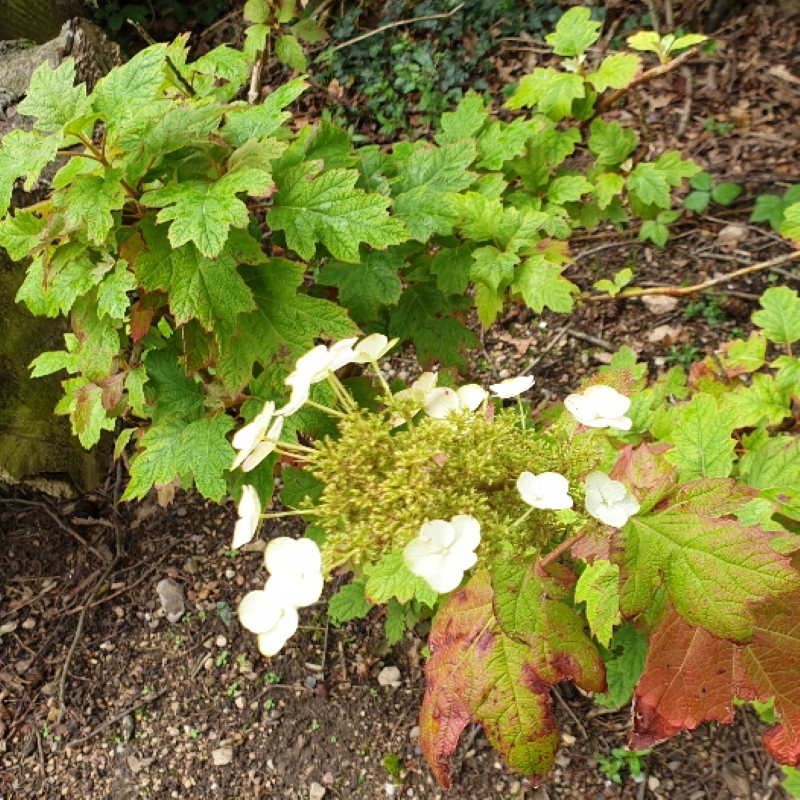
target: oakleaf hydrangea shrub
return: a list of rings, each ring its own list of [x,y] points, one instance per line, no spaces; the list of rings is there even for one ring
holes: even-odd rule
[[[17,299],[35,314],[68,320],[63,349],[44,353],[33,362],[34,376],[64,372],[64,395],[55,412],[69,416],[75,433],[86,447],[96,445],[104,431],[115,431],[117,455],[130,453],[127,499],[141,498],[154,486],[193,486],[212,501],[241,490],[231,437],[236,418],[252,421],[268,399],[284,404],[294,390],[283,382],[294,360],[322,338],[346,338],[362,330],[412,340],[421,361],[460,365],[475,336],[462,320],[473,301],[483,324],[489,326],[509,299],[564,313],[571,311],[578,287],[562,274],[570,262],[568,241],[574,230],[640,217],[642,235],[663,242],[673,211],[671,194],[699,169],[672,151],[648,161],[640,157],[637,130],[602,118],[606,105],[631,84],[646,64],[636,51],[598,57],[590,50],[601,32],[586,8],[571,8],[547,37],[555,59],[520,82],[501,117],[474,91],[443,117],[433,141],[399,142],[390,147],[357,146],[346,131],[328,123],[294,125],[289,107],[307,87],[300,75],[260,97],[257,73],[270,52],[299,69],[298,38],[317,35],[289,4],[252,0],[245,8],[250,23],[242,50],[223,45],[190,62],[186,38],[148,47],[100,80],[91,92],[76,82],[74,62],[39,66],[19,111],[33,119],[33,129],[12,131],[0,143],[0,243],[14,259],[30,259]],[[20,177],[28,190],[55,160],[51,196],[29,207],[8,212],[12,188]],[[694,37],[630,39],[633,50],[654,49],[662,60],[698,41]],[[331,421],[307,403],[283,434],[301,429],[314,436],[331,428]],[[251,482],[263,494],[272,488],[274,454],[255,469]],[[326,404],[332,390],[325,383],[314,385],[312,400]],[[614,288],[632,280],[628,274],[614,278]]]
[[[378,362],[393,345],[381,333],[317,346],[299,358],[286,380],[292,396],[282,408],[269,398],[260,414],[237,435],[245,481],[258,460],[280,456],[284,510],[262,512],[256,489],[245,487],[233,546],[249,543],[264,518],[296,514],[309,522],[303,539],[275,538],[266,547],[267,584],[243,597],[238,615],[266,656],[274,655],[298,627],[298,609],[319,601],[326,579],[341,583],[327,609],[334,624],[365,616],[383,606],[387,638],[396,643],[418,620],[432,616],[420,726],[421,748],[440,783],[451,783],[449,761],[467,724],[477,721],[510,767],[537,781],[549,773],[560,739],[549,690],[570,681],[603,705],[616,709],[634,700],[630,747],[642,750],[709,720],[730,723],[740,702],[772,702],[776,717],[763,739],[768,753],[787,766],[800,766],[800,441],[795,430],[800,392],[800,360],[791,350],[800,339],[800,297],[785,286],[765,291],[750,339],[734,341],[687,371],[677,366],[648,383],[646,366],[625,349],[560,405],[532,414],[533,378],[522,375],[494,385],[445,385],[436,372],[424,372],[408,387],[392,386]],[[331,431],[311,439],[269,434],[278,423],[284,433],[308,404],[331,419]],[[352,364],[366,365],[368,377],[341,378]],[[311,400],[314,385],[328,386],[328,403]]]

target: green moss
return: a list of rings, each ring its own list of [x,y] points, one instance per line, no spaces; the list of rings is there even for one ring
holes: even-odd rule
[[[516,480],[521,472],[561,471],[570,481],[576,504],[580,504],[579,477],[598,464],[597,447],[587,435],[571,439],[567,427],[555,426],[549,431],[521,428],[517,411],[514,407],[491,416],[464,413],[441,420],[424,417],[409,427],[390,430],[387,415],[358,411],[340,422],[338,437],[322,440],[310,470],[325,486],[318,503],[316,520],[328,534],[323,549],[327,570],[348,563],[357,568],[409,543],[425,521],[438,518],[447,519],[456,514],[473,514],[482,525],[481,556],[513,553],[520,556],[548,550],[568,534],[555,512],[533,511],[521,526],[512,525],[528,509],[517,493]]]

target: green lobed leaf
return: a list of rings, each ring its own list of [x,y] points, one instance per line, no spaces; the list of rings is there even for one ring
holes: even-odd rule
[[[297,72],[302,72],[306,70],[307,66],[307,60],[302,46],[296,37],[290,34],[285,34],[278,37],[275,43],[275,57],[281,62]]]
[[[473,262],[470,271],[470,278],[474,281],[478,281],[495,291],[510,284],[514,276],[514,269],[520,258],[515,254],[500,250],[490,245],[477,248],[472,252]]]
[[[630,519],[625,534],[625,568],[628,576],[621,593],[621,610],[626,615],[633,615],[647,610],[652,603],[656,587],[663,583],[675,608],[684,619],[721,637],[742,641],[751,634],[753,621],[751,602],[800,588],[800,575],[793,570],[787,558],[776,553],[770,545],[771,535],[757,528],[747,527],[724,515],[730,512],[723,494],[721,503],[710,498],[700,503],[679,503],[649,514],[636,515]],[[722,488],[723,484],[710,482],[709,486]],[[740,507],[744,500],[733,499]]]
[[[441,145],[475,137],[484,125],[488,119],[488,110],[482,95],[470,89],[460,101],[455,110],[451,112],[444,112],[440,119],[439,126],[440,130],[435,137],[437,142]]]
[[[787,417],[791,415],[791,399],[789,391],[784,387],[772,375],[754,374],[750,386],[740,386],[722,396],[722,403],[725,413],[735,420],[738,428],[755,426],[763,421],[770,425],[777,424]]]
[[[784,209],[782,221],[780,225],[779,232],[787,238],[797,243],[800,243],[800,203],[794,203]]]
[[[581,574],[575,587],[575,602],[586,602],[586,617],[593,634],[604,647],[609,647],[615,625],[619,624],[621,620],[619,609],[619,584],[620,574],[619,565],[600,559],[588,565]]]
[[[347,308],[354,320],[360,323],[377,319],[381,308],[397,304],[402,292],[402,284],[398,273],[404,262],[402,256],[394,250],[374,251],[367,253],[359,264],[330,261],[324,265],[316,277],[319,284],[327,286],[337,286],[339,290],[339,303]]]
[[[583,79],[578,75],[570,73],[563,73],[547,68],[536,68],[532,74],[522,78],[517,89],[505,105],[511,109],[537,106],[539,111],[554,121],[558,121],[570,115],[572,110],[573,101],[584,98],[586,93]]]
[[[335,625],[340,625],[352,620],[365,618],[372,607],[371,603],[365,598],[365,583],[356,581],[340,588],[328,601],[328,616]]]
[[[423,579],[411,573],[406,564],[402,550],[396,550],[382,557],[379,563],[365,567],[366,580],[365,595],[371,604],[382,604],[393,598],[403,604],[415,599],[433,608],[439,595]]]
[[[55,159],[62,140],[59,135],[45,136],[35,131],[25,131],[17,129],[5,134],[0,141],[0,219],[6,215],[10,203],[14,182],[21,177],[25,177],[23,188],[30,192],[36,185],[43,169]]]
[[[58,207],[63,210],[66,224],[74,230],[83,230],[89,241],[99,245],[105,242],[114,225],[114,219],[112,212],[122,209],[126,196],[125,190],[120,182],[121,174],[118,170],[104,169],[98,174],[84,174],[76,176],[65,190],[58,195]]]
[[[90,108],[90,102],[87,97],[85,84],[74,85],[76,76],[75,62],[73,58],[67,58],[55,68],[46,60],[34,70],[24,99],[17,106],[18,113],[36,118],[36,129],[48,133],[61,131],[68,122],[87,113]]]
[[[246,205],[236,196],[240,193],[257,194],[265,192],[272,183],[270,173],[266,170],[247,167],[232,171],[215,181],[189,180],[167,185],[144,193],[140,199],[143,204],[161,209],[156,218],[158,222],[171,222],[168,235],[171,245],[176,249],[189,242],[194,242],[200,252],[210,259],[221,253],[227,240],[230,228],[246,228],[249,222],[249,215]]]
[[[273,91],[258,105],[243,104],[230,110],[226,115],[226,123],[222,132],[224,137],[234,146],[239,146],[252,138],[259,138],[275,133],[285,120],[290,118],[291,114],[283,109],[303,93],[309,84],[303,78],[294,78]]]
[[[715,185],[711,194],[712,199],[717,203],[724,206],[731,205],[741,194],[743,190],[741,185],[730,182],[726,182]]]
[[[790,345],[800,339],[800,299],[797,292],[785,286],[770,287],[764,292],[759,300],[762,309],[754,312],[751,318],[754,324],[762,328],[768,339],[778,344]]]
[[[122,500],[142,499],[153,486],[166,484],[178,478],[184,488],[189,488],[193,483],[201,494],[211,500],[218,502],[224,497],[227,487],[224,475],[233,461],[234,452],[226,436],[233,426],[233,420],[224,414],[213,417],[204,417],[187,424],[177,420],[154,423],[139,440],[139,448],[130,463],[131,478]]]
[[[559,205],[570,202],[579,202],[582,196],[593,190],[593,186],[583,175],[563,175],[553,179],[550,184],[547,194],[547,199],[551,202]]]
[[[577,6],[570,9],[562,15],[557,24],[554,32],[547,35],[545,39],[557,55],[574,57],[581,55],[593,44],[597,41],[600,35],[601,22],[591,20],[591,12],[588,8]]]
[[[314,175],[314,164],[301,163],[278,178],[278,191],[267,220],[273,229],[284,231],[288,247],[307,260],[314,255],[317,243],[323,244],[338,261],[359,262],[359,244],[365,243],[379,249],[405,241],[406,235],[402,223],[388,215],[389,198],[354,188],[360,174],[355,170],[333,169]]]
[[[434,285],[426,283],[412,284],[403,292],[397,306],[390,313],[389,329],[390,335],[410,340],[414,343],[419,360],[425,365],[437,361],[446,364],[455,365],[464,364],[463,351],[472,346],[476,340],[473,333],[461,322],[453,316],[454,306]]]
[[[597,70],[588,74],[585,79],[593,85],[597,92],[602,92],[609,88],[620,89],[628,86],[641,68],[641,58],[633,54],[617,53],[608,56],[603,60]]]
[[[641,631],[630,624],[624,624],[615,631],[610,643],[608,655],[605,660],[608,689],[605,693],[596,694],[594,698],[595,702],[608,708],[619,709],[631,700],[636,685],[644,669],[648,648],[647,636]]]
[[[13,216],[9,216],[4,219],[0,220],[0,247],[4,247],[12,260],[19,261],[38,248],[41,243],[42,234],[47,224],[44,218],[35,215],[34,213],[18,210]]]
[[[512,286],[513,290],[521,295],[528,306],[539,314],[546,307],[558,313],[569,313],[574,305],[572,295],[578,291],[577,287],[561,275],[562,267],[549,261],[541,254],[535,254],[526,259],[517,270]]]
[[[138,286],[135,275],[129,270],[126,261],[119,260],[113,270],[104,277],[97,289],[97,308],[98,314],[101,318],[106,315],[116,320],[121,320],[125,319],[130,303],[128,293],[136,290]]]
[[[681,480],[686,481],[703,477],[725,477],[730,475],[734,460],[735,440],[730,436],[736,422],[728,418],[717,400],[709,394],[698,393],[688,402],[677,408],[671,413],[672,425],[669,437],[675,448],[668,453],[669,460],[678,467]]]
[[[606,166],[613,166],[621,163],[632,154],[638,144],[638,137],[635,131],[629,128],[623,128],[618,122],[606,122],[599,118],[592,121],[588,143],[589,150],[596,156],[598,164]]]

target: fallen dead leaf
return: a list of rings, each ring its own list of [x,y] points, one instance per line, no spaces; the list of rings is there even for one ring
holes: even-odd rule
[[[647,310],[654,314],[658,314],[670,312],[675,309],[679,302],[678,298],[664,295],[654,295],[652,296],[643,296],[641,299]]]

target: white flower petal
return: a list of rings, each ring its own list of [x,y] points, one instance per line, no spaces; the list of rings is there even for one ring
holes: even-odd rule
[[[594,385],[586,388],[582,393],[575,393],[568,395],[563,402],[566,408],[578,422],[588,427],[599,428],[605,428],[609,427],[622,430],[629,430],[632,426],[632,420],[625,415],[630,407],[631,400],[607,385]]]
[[[399,340],[395,339],[389,340],[385,335],[378,333],[374,333],[360,340],[354,348],[355,363],[361,363],[376,362],[395,346]]]
[[[247,451],[251,450],[257,443],[269,426],[275,411],[275,403],[270,400],[266,402],[261,411],[252,421],[241,428],[234,436],[232,440],[232,444],[235,449]]]
[[[459,388],[456,393],[462,408],[466,408],[470,411],[475,411],[484,401],[488,395],[487,391],[477,384],[468,384]]]
[[[464,573],[464,569],[460,568],[456,563],[448,562],[439,573],[427,579],[428,583],[434,590],[440,594],[446,594],[456,589],[462,581]]]
[[[258,646],[261,653],[266,656],[272,656],[281,650],[291,636],[296,632],[299,622],[297,611],[293,608],[284,608],[279,619],[275,625],[267,631],[258,634]]]
[[[355,361],[355,356],[353,346],[357,342],[357,337],[353,337],[347,339],[341,340],[333,344],[329,348],[329,360],[328,369],[325,378],[329,373],[334,372],[342,367]]]
[[[238,507],[238,518],[234,530],[231,548],[236,549],[251,541],[256,532],[260,522],[261,505],[257,490],[252,485],[244,485]]]
[[[329,349],[324,345],[317,345],[298,359],[295,366],[295,369],[286,380],[287,384],[293,383],[295,379],[302,379],[312,384],[324,380],[330,370],[331,356]]]
[[[278,411],[278,414],[288,417],[295,413],[305,404],[309,397],[310,393],[311,383],[303,376],[298,376],[290,375],[285,382],[292,390],[289,401]]]
[[[457,393],[452,389],[448,387],[439,387],[430,391],[425,399],[425,410],[428,415],[436,419],[444,419],[452,413],[458,411],[461,405]]]
[[[451,520],[452,527],[454,528],[456,535],[456,540],[459,546],[471,550],[475,550],[481,542],[480,529],[480,524],[476,518],[471,515],[455,515]]]
[[[573,500],[568,493],[569,487],[568,481],[561,473],[551,472],[545,472],[535,475],[527,471],[520,474],[517,480],[517,488],[523,502],[535,508],[553,510],[572,508]]]
[[[438,379],[437,373],[431,372],[424,372],[411,384],[411,389],[426,395],[435,388],[437,387]]]
[[[446,548],[452,544],[456,537],[456,533],[451,523],[444,520],[432,520],[426,522],[420,527],[419,536],[429,541],[438,548]]]
[[[283,611],[283,607],[272,594],[264,590],[255,590],[247,593],[240,602],[237,613],[241,624],[248,630],[257,634],[271,629],[277,624]]]
[[[489,387],[493,394],[503,399],[506,399],[520,395],[527,391],[534,385],[535,379],[533,376],[527,376],[522,375],[506,379]]]
[[[639,511],[640,505],[636,499],[621,482],[613,480],[607,475],[596,470],[587,476],[585,484],[585,508],[587,513],[605,524],[619,528],[623,527],[627,522],[629,518]]]

